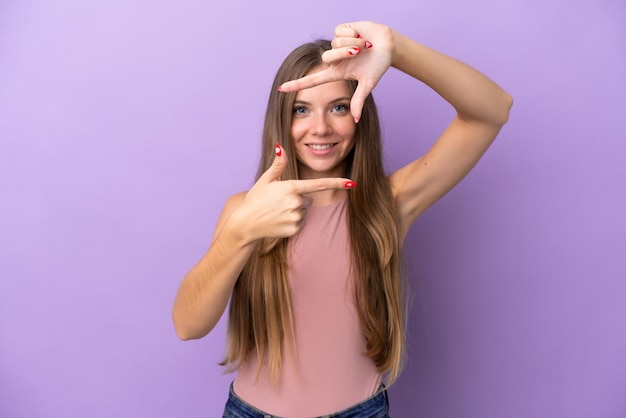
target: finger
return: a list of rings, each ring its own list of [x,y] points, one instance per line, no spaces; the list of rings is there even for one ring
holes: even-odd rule
[[[322,179],[299,180],[292,180],[291,182],[296,193],[303,194],[312,193],[326,190],[339,189],[351,189],[355,187],[356,183],[349,179],[343,178],[320,178]]]
[[[276,146],[276,155],[274,160],[272,164],[259,179],[259,181],[266,182],[270,182],[280,180],[280,177],[284,171],[284,170],[287,165],[287,159],[285,155],[284,151],[281,146],[277,143]]]
[[[351,113],[354,118],[355,122],[358,123],[362,115],[362,111],[365,101],[377,83],[369,80],[364,80],[359,82],[355,91],[351,99],[350,107]]]
[[[357,46],[349,46],[345,47],[339,48],[329,50],[324,52],[322,56],[323,62],[330,65],[342,60],[356,56],[361,52],[361,48]]]
[[[339,38],[334,38],[331,43],[334,50],[335,49],[346,47],[354,46],[358,47],[362,50],[371,48],[372,44],[371,42],[361,38],[354,38],[343,37]]]
[[[354,28],[353,28],[351,23],[345,23],[337,26],[336,27],[334,33],[336,37],[344,37],[361,38],[361,36],[358,31]]]
[[[279,88],[280,91],[287,92],[292,92],[317,86],[318,85],[342,79],[333,71],[332,67],[328,69],[314,73],[296,80],[289,81],[282,84]]]

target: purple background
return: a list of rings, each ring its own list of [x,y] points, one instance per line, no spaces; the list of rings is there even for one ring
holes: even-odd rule
[[[626,417],[626,226],[625,215],[626,91],[626,4],[621,0],[518,0],[440,1],[283,2],[123,0],[105,2],[1,0],[0,15],[0,417],[214,417],[221,412],[230,379],[216,364],[224,352],[224,320],[206,339],[183,343],[176,338],[169,315],[179,280],[206,249],[223,202],[231,193],[248,188],[256,171],[261,125],[271,80],[282,58],[296,45],[318,36],[330,37],[336,23],[361,19],[377,20],[479,68],[507,89],[516,99],[510,122],[474,172],[416,222],[407,242],[414,300],[410,321],[410,359],[406,372],[390,392],[394,417]],[[451,109],[430,90],[392,70],[375,91],[384,122],[387,168],[395,169],[421,154],[452,117]]]

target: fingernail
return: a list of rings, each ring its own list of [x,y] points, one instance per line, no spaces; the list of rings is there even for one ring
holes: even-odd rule
[[[356,124],[358,124],[360,120],[360,117],[358,117],[354,119]]]
[[[365,48],[368,49],[373,47],[371,46],[373,46],[371,42],[367,41],[365,43]]]
[[[279,143],[276,143],[275,147],[276,155],[280,157],[282,155],[282,151],[280,146]]]
[[[353,48],[349,48],[348,53],[353,56],[358,54],[360,52],[360,48],[356,47],[351,47]]]
[[[356,185],[356,183],[352,181],[347,181],[346,183],[345,181],[344,187],[347,189],[351,189],[355,187]]]
[[[282,86],[281,84],[278,88],[278,91],[282,92],[283,91]]]
[[[361,34],[359,33],[357,33],[356,37],[360,39],[361,38],[362,38]]]

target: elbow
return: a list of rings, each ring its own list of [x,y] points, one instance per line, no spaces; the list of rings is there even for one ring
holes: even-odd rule
[[[175,332],[178,338],[183,341],[187,341],[193,339],[192,335],[177,319],[175,313],[173,315],[173,323]]]
[[[203,333],[195,332],[185,327],[180,326],[176,326],[176,323],[174,326],[176,334],[179,339],[183,341],[187,341],[192,340],[199,339],[203,337],[209,333]]]
[[[458,116],[463,120],[476,122],[486,127],[500,129],[508,122],[511,109],[513,105],[513,97],[500,88],[496,93],[485,102],[477,106],[477,113],[466,113],[462,114],[459,112]]]
[[[176,327],[175,325],[175,331],[178,338],[182,341],[186,341],[194,339],[192,335],[185,330],[179,327]]]
[[[508,122],[510,114],[511,109],[513,105],[513,100],[512,96],[505,91],[503,91],[501,101],[498,107],[499,110],[498,115],[496,118],[496,124],[500,126],[504,125]]]
[[[207,335],[209,331],[203,332],[198,330],[191,327],[187,320],[185,321],[178,316],[175,310],[172,315],[173,323],[175,332],[177,336],[180,340],[185,341],[199,339]]]

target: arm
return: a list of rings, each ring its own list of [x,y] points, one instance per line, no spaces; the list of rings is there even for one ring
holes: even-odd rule
[[[512,98],[492,81],[474,69],[452,58],[428,48],[393,31],[393,45],[392,66],[425,83],[439,94],[455,108],[457,115],[429,150],[423,156],[392,174],[390,180],[398,205],[405,232],[419,215],[457,184],[475,165],[491,144],[507,120],[512,103]]]
[[[231,197],[226,204],[219,219],[210,248],[202,258],[186,275],[179,288],[172,312],[175,329],[178,336],[184,340],[203,337],[211,331],[222,315],[226,307],[236,281],[254,247],[254,242],[245,239],[245,234],[240,230],[236,216],[233,218],[232,214],[243,200],[245,194],[241,193]]]
[[[228,200],[219,219],[211,246],[207,252],[185,277],[180,286],[174,304],[172,314],[176,333],[183,340],[201,338],[212,330],[223,314],[235,284],[257,241],[263,238],[281,238],[293,236],[302,229],[306,209],[312,204],[312,198],[305,194],[326,190],[353,187],[346,184],[349,179],[333,178],[325,178],[310,180],[301,180],[279,181],[280,177],[288,161],[282,149],[277,146],[277,155],[272,166],[263,174],[248,192],[235,195]]]
[[[358,79],[358,86],[352,98],[351,109],[355,121],[359,121],[364,100],[390,66],[394,67],[423,82],[433,89],[456,109],[457,115],[426,154],[391,175],[390,180],[405,234],[416,218],[461,180],[474,166],[495,138],[502,126],[507,120],[512,101],[511,97],[493,82],[474,69],[454,59],[426,47],[394,31],[389,27],[371,22],[357,22],[337,26],[332,44],[333,49],[324,53],[322,58],[330,67],[326,70],[281,85],[282,91],[293,91],[341,79]],[[359,47],[359,53],[349,52],[354,47]]]

